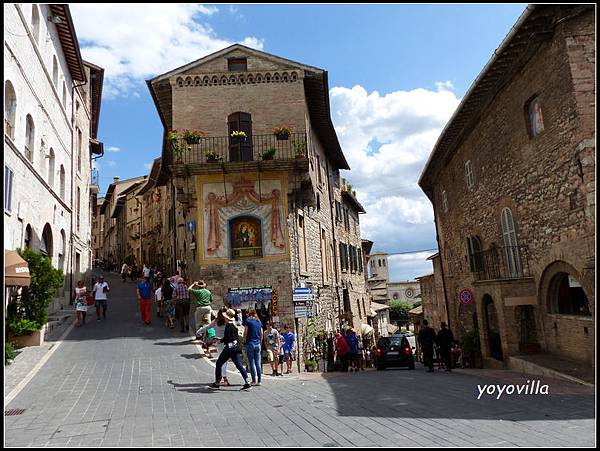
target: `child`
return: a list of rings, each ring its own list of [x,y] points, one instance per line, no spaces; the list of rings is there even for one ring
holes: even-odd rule
[[[215,339],[216,334],[215,329],[211,327],[207,330],[207,334],[206,339],[204,343],[204,348],[205,354],[208,358],[212,358],[212,353],[210,347],[216,340]]]

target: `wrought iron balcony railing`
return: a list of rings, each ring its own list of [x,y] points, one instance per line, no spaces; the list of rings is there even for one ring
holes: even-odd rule
[[[527,248],[524,246],[496,246],[483,251],[474,253],[471,261],[472,269],[475,275],[476,280],[519,279],[530,276],[529,271],[527,253]]]
[[[173,164],[189,164],[193,163],[210,164],[221,162],[241,162],[275,160],[292,160],[298,158],[306,158],[307,150],[306,133],[292,133],[287,140],[279,140],[274,134],[264,135],[254,135],[241,139],[228,136],[216,137],[204,137],[197,139],[197,142],[189,142],[184,139],[167,140],[167,144],[171,151]]]

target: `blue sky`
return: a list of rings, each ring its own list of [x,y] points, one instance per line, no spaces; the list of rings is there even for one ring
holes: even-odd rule
[[[483,5],[250,5],[147,4],[141,11],[138,5],[102,4],[71,4],[71,9],[84,58],[105,68],[105,87],[101,110],[99,137],[105,144],[105,156],[98,160],[101,193],[105,192],[114,175],[128,178],[148,173],[149,164],[160,155],[162,128],[144,80],[194,60],[237,42],[328,71],[333,122],[352,170],[342,175],[351,182],[368,213],[360,218],[363,236],[375,242],[374,249],[390,253],[436,248],[432,207],[415,183],[440,132],[471,84],[524,10],[527,4]],[[407,280],[431,271],[431,264],[424,258],[432,252],[398,256],[390,258],[390,272],[394,280]]]

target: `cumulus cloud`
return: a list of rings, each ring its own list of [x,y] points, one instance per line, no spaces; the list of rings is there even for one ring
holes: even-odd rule
[[[419,253],[399,255],[392,255],[388,257],[388,263],[390,278],[393,282],[402,281],[413,280],[417,277],[433,273],[432,261],[426,259],[435,252],[419,252]]]
[[[431,204],[418,186],[417,182],[427,159],[442,129],[460,102],[453,91],[452,82],[437,82],[435,91],[422,88],[406,91],[397,91],[381,95],[376,91],[369,93],[360,85],[351,88],[335,87],[330,90],[332,118],[341,145],[351,168],[350,172],[343,171],[342,177],[346,178],[357,192],[358,198],[368,213],[361,216],[361,230],[362,236],[375,242],[374,248],[390,253],[433,248],[437,247]]]
[[[108,152],[120,152],[121,149],[119,147],[113,146],[111,146],[107,148]]]
[[[97,4],[75,3],[70,6],[81,47],[82,55],[86,60],[105,68],[105,85],[103,93],[104,98],[122,95],[136,95],[140,89],[145,89],[144,80],[176,68],[231,45],[233,41],[219,37],[206,21],[206,17],[219,13],[217,7],[194,4]],[[242,40],[242,44],[259,50],[263,48],[263,41],[250,35]]]

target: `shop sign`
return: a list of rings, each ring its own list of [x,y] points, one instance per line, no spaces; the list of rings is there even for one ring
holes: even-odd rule
[[[272,289],[271,311],[272,316],[274,316],[278,315],[278,298],[277,289]]]
[[[238,306],[245,302],[251,302],[272,301],[273,291],[271,286],[264,286],[262,287],[251,287],[233,288],[229,288],[226,296],[227,302],[233,306]]]

